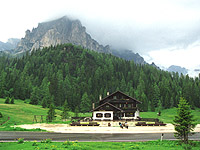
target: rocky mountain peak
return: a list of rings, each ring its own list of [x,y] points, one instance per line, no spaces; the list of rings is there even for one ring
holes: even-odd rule
[[[20,54],[27,51],[32,51],[35,49],[41,49],[44,47],[54,46],[59,44],[70,43],[81,46],[84,48],[104,53],[110,53],[118,57],[120,57],[127,60],[133,60],[137,64],[147,64],[144,60],[139,54],[135,54],[133,51],[129,50],[111,50],[109,46],[105,46],[101,45],[95,40],[86,32],[86,28],[83,26],[79,20],[74,20],[65,16],[56,20],[40,23],[39,22],[38,27],[32,29],[32,32],[31,30],[27,30],[24,38],[22,38],[13,53],[16,54]]]
[[[109,50],[109,46],[104,46],[99,44],[98,42],[91,38],[91,36],[86,32],[86,28],[83,26],[79,20],[73,20],[69,18],[65,16],[61,18],[56,20],[42,23],[39,23],[37,28],[33,28],[32,31],[28,30],[27,29],[26,34],[24,38],[22,38],[16,49],[16,52],[20,52],[31,51],[35,49],[40,49],[44,47],[54,46],[58,44],[69,43],[71,43],[75,45],[79,45],[85,48],[93,50],[100,52],[104,52],[108,53],[110,49]]]
[[[16,38],[12,38],[8,39],[9,40],[5,43],[0,41],[0,51],[9,51],[15,49],[20,40]]]
[[[171,65],[167,70],[167,71],[172,72],[179,72],[177,73],[185,75],[189,72],[188,71],[186,68],[174,65]]]

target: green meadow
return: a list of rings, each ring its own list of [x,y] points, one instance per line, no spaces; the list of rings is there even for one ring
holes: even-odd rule
[[[167,109],[161,110],[161,116],[159,116],[158,117],[157,112],[140,112],[140,116],[143,118],[158,118],[159,120],[164,122],[165,123],[172,123],[177,112],[176,108],[169,108],[171,109]],[[196,118],[196,123],[200,124],[200,109],[198,108],[194,109],[196,110],[192,110],[192,115],[193,113],[195,120]]]
[[[48,110],[48,108],[42,108],[42,106],[38,105],[33,105],[26,103],[26,101],[19,100],[15,100],[15,104],[6,104],[4,103],[5,99],[0,99],[0,112],[3,114],[3,118],[0,118],[0,123],[7,121],[6,123],[0,126],[0,130],[11,130],[14,128],[9,126],[14,126],[15,123],[16,125],[23,124],[29,124],[36,123],[34,120],[34,115],[38,115],[37,118],[37,122],[41,122],[41,116],[39,115],[43,115],[43,122],[46,123],[46,117]],[[56,110],[56,119],[51,123],[69,123],[72,121],[62,121],[61,116],[62,111],[57,109]],[[78,116],[91,116],[91,113],[84,113],[86,114],[79,113]],[[69,112],[69,117],[75,116],[75,114],[73,112]],[[10,118],[8,121],[8,117],[10,117]]]

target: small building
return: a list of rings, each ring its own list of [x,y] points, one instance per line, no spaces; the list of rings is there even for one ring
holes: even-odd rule
[[[101,96],[99,102],[99,106],[95,108],[93,108],[93,120],[120,120],[124,119],[128,120],[137,119],[139,116],[139,110],[137,106],[137,104],[141,104],[141,102],[127,95],[120,91],[117,91],[111,94],[107,93],[107,95],[105,98],[101,99]]]

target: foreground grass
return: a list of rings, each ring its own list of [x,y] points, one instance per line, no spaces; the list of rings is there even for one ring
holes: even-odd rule
[[[51,142],[50,140],[46,141],[45,140],[41,142],[20,142],[22,143],[17,142],[5,143],[0,143],[0,149],[13,150],[13,149],[17,150],[22,149],[26,150],[41,149],[60,150],[66,149],[71,150],[118,150],[116,149],[125,150],[131,150],[135,149],[150,150],[157,150],[155,149],[164,150],[168,149],[173,150],[182,150],[186,149],[195,150],[199,150],[200,148],[200,142],[198,141],[190,141],[190,145],[186,145],[182,143],[179,142],[181,141],[159,141],[137,142],[72,142],[68,141],[64,142]]]

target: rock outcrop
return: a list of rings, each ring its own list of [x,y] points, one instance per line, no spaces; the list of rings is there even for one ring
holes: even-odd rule
[[[82,26],[80,21],[78,20],[72,20],[65,16],[59,19],[52,21],[41,23],[39,23],[37,28],[35,28],[31,31],[27,30],[24,38],[22,38],[16,49],[16,52],[20,52],[31,51],[35,49],[40,49],[44,47],[54,46],[58,44],[69,43],[71,43],[75,45],[79,45],[87,49],[89,49],[100,52],[108,53],[110,49],[109,46],[104,46],[99,44],[98,42],[91,38],[91,37],[86,31],[86,27]]]

